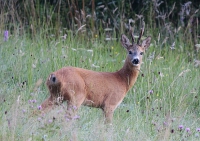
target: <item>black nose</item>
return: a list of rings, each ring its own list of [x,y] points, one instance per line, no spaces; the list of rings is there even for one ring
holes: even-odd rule
[[[139,58],[138,60],[137,58],[133,60],[132,63],[135,64],[139,64]]]

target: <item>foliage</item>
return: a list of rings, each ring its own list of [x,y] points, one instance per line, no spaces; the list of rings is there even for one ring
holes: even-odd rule
[[[135,30],[135,34],[138,34],[139,30],[138,30],[143,19],[146,23],[148,31],[155,37],[157,37],[159,33],[162,40],[167,37],[171,45],[177,37],[178,31],[181,30],[182,38],[187,43],[193,46],[198,43],[199,33],[198,23],[199,19],[199,2],[195,1],[186,1],[180,0],[176,1],[172,0],[168,1],[155,0],[139,1],[132,1],[124,0],[120,1],[114,0],[107,1],[93,0],[77,0],[73,1],[67,0],[52,0],[48,1],[46,0],[42,1],[38,0],[6,0],[8,1],[0,0],[1,17],[0,18],[1,22],[0,27],[1,31],[8,30],[20,34],[31,33],[31,37],[37,35],[37,33],[42,31],[44,37],[50,34],[55,34],[57,38],[60,34],[67,35],[66,31],[62,33],[63,28],[74,33],[72,34],[84,35],[87,37],[93,37],[97,34],[100,35],[104,33],[107,28],[111,28],[115,34],[113,35],[107,34],[107,37],[119,36],[121,33],[128,32],[132,26]]]
[[[199,29],[198,25],[199,13],[199,2],[194,0],[190,2],[181,0],[175,2],[174,0],[166,1],[151,0],[146,1],[142,0],[130,1],[126,0],[120,1],[78,0],[74,1],[66,0],[5,0],[0,0],[0,32],[4,34],[4,38],[0,38],[0,78],[1,85],[0,94],[0,110],[2,114],[0,116],[0,140],[95,140],[199,140],[200,136],[200,106],[199,95],[200,91],[199,54]],[[80,67],[97,71],[106,71],[110,72],[118,70],[122,67],[125,56],[125,50],[120,46],[119,38],[121,33],[129,34],[130,29],[133,30],[135,35],[139,34],[142,20],[146,22],[145,36],[153,36],[151,46],[146,53],[139,77],[135,85],[129,92],[114,114],[114,121],[112,126],[103,125],[103,118],[101,110],[82,106],[77,115],[70,121],[66,116],[66,103],[59,106],[44,115],[43,114],[37,115],[38,109],[42,101],[49,95],[45,85],[45,81],[50,72],[54,71],[64,66],[73,66]]]
[[[130,139],[140,140],[199,140],[200,125],[199,114],[200,107],[199,96],[200,89],[199,85],[200,77],[199,68],[194,65],[190,58],[194,58],[194,53],[190,52],[190,55],[178,48],[174,50],[166,47],[165,51],[158,49],[161,43],[155,44],[153,43],[145,55],[139,77],[136,83],[127,95],[115,112],[113,126],[107,126],[103,124],[103,117],[100,109],[90,108],[82,106],[77,115],[70,121],[66,116],[66,103],[64,103],[44,115],[42,114],[37,115],[38,108],[42,101],[48,96],[48,92],[45,86],[45,81],[49,73],[64,66],[76,66],[98,71],[116,71],[122,67],[125,56],[125,50],[120,46],[118,41],[105,41],[97,36],[89,40],[80,40],[72,35],[67,38],[60,37],[55,41],[53,36],[51,41],[38,35],[31,41],[28,36],[10,36],[7,41],[0,40],[0,72],[1,89],[0,96],[0,108],[1,114],[0,119],[0,140],[94,140],[132,140]],[[177,44],[183,44],[179,41]]]

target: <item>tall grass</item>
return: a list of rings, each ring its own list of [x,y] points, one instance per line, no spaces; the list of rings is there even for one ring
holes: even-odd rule
[[[64,66],[74,66],[81,67],[98,71],[115,71],[121,68],[126,55],[125,51],[121,46],[118,41],[112,41],[108,42],[98,37],[87,40],[81,40],[77,37],[69,36],[65,39],[61,37],[57,40],[42,38],[38,35],[34,40],[30,40],[28,36],[11,36],[7,42],[0,41],[1,47],[0,55],[1,75],[0,80],[2,85],[0,99],[1,104],[0,109],[2,113],[0,123],[2,128],[0,130],[0,140],[97,140],[192,140],[199,140],[199,130],[200,126],[199,115],[199,88],[200,77],[199,68],[195,67],[193,61],[190,61],[191,56],[195,56],[193,52],[183,52],[181,48],[177,45],[175,51],[166,46],[164,50],[159,50],[159,44],[153,42],[151,46],[145,55],[144,62],[138,80],[134,86],[129,92],[121,104],[115,112],[114,117],[113,126],[109,127],[103,124],[103,117],[100,109],[81,107],[76,118],[72,120],[68,120],[65,113],[66,107],[65,103],[44,115],[37,115],[37,108],[48,95],[48,92],[45,86],[45,81],[50,72],[54,71]]]
[[[172,20],[177,14],[177,4],[171,4],[171,6],[166,6],[167,10],[163,11],[163,5],[158,1],[147,1],[138,13],[134,13],[131,3],[113,1],[109,3],[96,3],[92,2],[88,9],[87,1],[66,1],[58,0],[55,5],[44,1],[45,5],[38,0],[22,1],[10,1],[1,1],[0,31],[3,35],[4,30],[9,31],[9,38],[4,41],[3,36],[0,40],[0,80],[1,84],[0,95],[0,110],[2,114],[0,116],[0,140],[115,140],[199,140],[200,132],[200,107],[199,95],[200,91],[199,54],[199,41],[198,36],[199,32],[198,23],[198,11],[189,3],[183,3],[183,9],[179,9],[178,12],[182,11],[177,19],[177,23]],[[44,83],[50,72],[54,71],[64,66],[73,66],[80,67],[97,71],[105,71],[112,72],[120,69],[126,56],[126,52],[121,46],[119,40],[121,32],[128,34],[129,29],[133,29],[136,36],[138,35],[143,18],[146,23],[145,36],[149,35],[153,37],[151,47],[147,50],[137,82],[114,113],[114,119],[112,127],[103,124],[102,110],[98,109],[86,107],[82,107],[72,121],[66,117],[66,103],[64,103],[44,115],[37,115],[38,109],[42,101],[48,97],[48,91]],[[62,21],[65,17],[68,25],[64,25]],[[180,20],[181,15],[184,20]]]
[[[103,34],[105,30],[109,28],[119,36],[122,33],[129,32],[130,28],[134,28],[136,36],[139,33],[142,20],[145,20],[148,26],[148,31],[153,37],[157,37],[160,32],[160,41],[164,41],[165,38],[167,43],[173,44],[177,38],[181,37],[185,42],[191,46],[190,49],[195,49],[194,45],[198,43],[199,37],[199,29],[198,25],[199,21],[199,2],[193,1],[195,0],[183,2],[182,0],[176,1],[173,0],[169,1],[151,0],[153,1],[125,1],[127,0],[120,1],[112,0],[108,2],[107,1],[93,0],[89,1],[81,0],[72,1],[68,0],[52,0],[48,1],[32,0],[0,0],[0,27],[1,33],[6,30],[22,35],[28,33],[33,39],[41,31],[43,32],[42,36],[45,37],[49,34],[54,34],[56,38],[68,33],[65,30],[64,34],[60,31],[64,28],[71,31],[76,35],[85,37],[85,38]],[[110,38],[117,38],[112,35],[106,34]]]

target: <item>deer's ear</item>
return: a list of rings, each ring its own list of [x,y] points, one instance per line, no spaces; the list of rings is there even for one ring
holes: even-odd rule
[[[131,44],[128,38],[127,39],[127,35],[126,37],[123,33],[121,36],[121,42],[122,46],[128,50],[128,49]]]
[[[151,38],[150,36],[148,37],[144,40],[143,39],[142,46],[143,47],[146,49],[150,46]]]

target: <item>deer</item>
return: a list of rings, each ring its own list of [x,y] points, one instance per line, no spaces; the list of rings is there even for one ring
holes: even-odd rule
[[[102,109],[104,114],[105,123],[109,123],[112,124],[113,115],[115,110],[120,104],[123,100],[129,90],[132,88],[136,81],[140,71],[140,67],[142,62],[143,55],[145,51],[150,45],[151,37],[149,36],[140,43],[141,37],[144,31],[144,27],[143,26],[136,44],[135,42],[133,33],[131,33],[132,38],[132,42],[130,42],[127,36],[123,34],[121,36],[121,44],[127,51],[127,56],[125,60],[124,64],[122,68],[115,72],[99,72],[82,68],[74,67],[70,66],[64,67],[56,71],[51,73],[47,79],[46,84],[49,91],[50,95],[41,105],[42,110],[51,109],[56,103],[55,99],[59,97],[57,96],[62,96],[62,101],[67,101],[67,110],[74,106],[77,107],[77,111],[81,105],[83,105]]]

